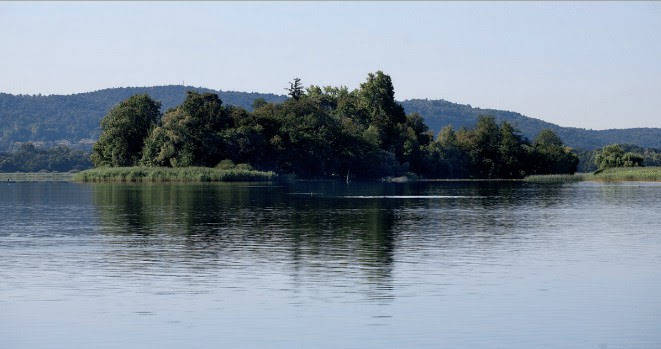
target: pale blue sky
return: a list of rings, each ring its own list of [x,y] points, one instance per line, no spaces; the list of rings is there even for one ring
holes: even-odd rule
[[[12,93],[66,94],[117,86],[138,86],[181,83],[218,89],[283,93],[288,80],[299,75],[305,84],[358,86],[369,71],[383,70],[394,78],[397,98],[441,98],[474,106],[508,109],[562,125],[597,129],[648,126],[661,127],[661,3],[578,2],[450,3],[439,2],[285,3],[272,2],[252,3],[203,2],[199,3],[152,2],[72,3],[18,3],[0,3],[0,91]]]

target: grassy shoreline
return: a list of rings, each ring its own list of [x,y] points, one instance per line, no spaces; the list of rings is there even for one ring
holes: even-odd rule
[[[53,181],[71,181],[76,173],[66,172],[0,172],[0,182],[30,182]]]
[[[260,181],[272,181],[278,178],[277,173],[240,169],[221,169],[202,167],[171,168],[163,167],[103,167],[86,170],[78,173],[73,176],[73,181],[84,182],[237,182]]]
[[[221,169],[201,167],[171,168],[157,167],[119,167],[115,168],[95,168],[76,173],[66,172],[6,173],[0,173],[0,183],[5,182],[63,181],[92,182],[227,182],[250,181],[272,181],[282,178],[275,173],[241,169]],[[477,181],[512,182],[522,181],[532,183],[570,183],[584,181],[638,181],[657,182],[661,181],[661,167],[633,167],[629,168],[611,168],[595,173],[587,173],[544,175],[535,175],[526,177],[522,179],[431,179],[417,178],[405,181],[436,182]]]
[[[568,183],[584,181],[591,179],[593,175],[590,173],[577,173],[575,174],[561,174],[539,175],[534,175],[528,176],[523,179],[524,182],[537,183]]]
[[[635,181],[656,182],[661,181],[661,167],[628,167],[626,168],[611,168],[593,173],[579,173],[572,175],[567,174],[553,175],[537,175],[525,177],[523,181],[534,183],[566,183],[584,181]]]
[[[612,168],[604,170],[598,173],[593,174],[594,180],[611,181],[661,181],[661,167],[628,167],[626,168]]]

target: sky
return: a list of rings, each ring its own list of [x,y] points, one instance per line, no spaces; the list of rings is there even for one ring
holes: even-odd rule
[[[392,77],[398,101],[413,98],[443,99],[476,107],[511,110],[561,125],[596,129],[661,126],[661,2],[488,2],[259,2],[255,3],[205,2],[188,3],[174,2],[86,2],[54,3],[4,2],[0,4],[0,92],[19,94],[69,94],[111,87],[182,84],[226,90],[283,93],[293,77],[300,77],[304,84],[358,87],[369,72],[381,70]]]

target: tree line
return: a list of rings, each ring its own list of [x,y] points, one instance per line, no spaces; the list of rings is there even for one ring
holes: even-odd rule
[[[215,166],[224,160],[248,164],[255,168],[307,178],[329,177],[376,178],[414,173],[429,178],[518,178],[533,174],[574,173],[579,159],[551,130],[544,130],[531,142],[506,121],[498,125],[492,117],[482,115],[474,129],[446,127],[435,137],[418,113],[406,114],[402,105],[396,102],[394,88],[390,77],[380,71],[369,75],[359,88],[309,86],[305,89],[297,79],[290,84],[288,99],[280,103],[269,103],[261,99],[254,100],[252,112],[240,107],[225,105],[216,94],[189,91],[183,103],[160,114],[160,104],[145,94],[134,95],[113,108],[101,121],[102,132],[91,154],[95,166],[164,166],[168,167]]]
[[[41,171],[56,172],[65,172],[73,170],[82,170],[92,167],[89,153],[77,150],[74,150],[64,146],[58,146],[47,149],[39,149],[29,142],[20,146],[16,151],[9,153],[0,153],[0,172],[37,172]]]
[[[583,172],[591,172],[607,168],[618,167],[660,166],[661,166],[661,150],[653,148],[644,148],[639,146],[627,144],[612,144],[599,149],[588,151],[577,152],[580,160],[578,171]]]
[[[186,90],[216,93],[227,103],[249,109],[254,98],[263,98],[274,102],[283,100],[284,96],[258,93],[227,91],[218,91],[210,89],[176,85],[169,86],[109,88],[97,91],[67,95],[15,95],[0,93],[0,151],[12,151],[17,143],[32,142],[52,146],[67,140],[78,147],[90,148],[89,140],[99,138],[99,122],[106,112],[119,102],[135,94],[147,93],[168,108],[181,103]]]

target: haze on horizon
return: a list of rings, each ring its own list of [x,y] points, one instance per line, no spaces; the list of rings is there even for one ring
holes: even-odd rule
[[[358,86],[368,72],[382,70],[393,77],[398,100],[414,98],[443,99],[485,108],[507,109],[562,125],[597,129],[641,127],[661,127],[661,39],[661,3],[528,3],[411,3],[405,2],[323,3],[214,3],[128,3],[0,3],[0,41],[0,92],[19,94],[67,94],[113,87],[182,84],[226,90],[267,92],[283,94],[288,81],[299,75],[305,84]]]

